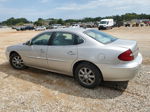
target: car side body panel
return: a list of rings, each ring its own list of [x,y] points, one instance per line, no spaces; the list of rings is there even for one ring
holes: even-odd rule
[[[78,56],[77,46],[75,45],[71,45],[73,46],[48,46],[47,60],[48,62],[49,69],[61,72],[66,74],[70,74],[70,75],[72,74],[71,67],[72,63],[77,60]]]
[[[131,79],[135,76],[139,69],[142,62],[142,56],[139,52],[135,41],[126,41],[119,39],[113,43],[107,44],[103,44],[91,38],[85,34],[83,32],[87,30],[88,29],[79,29],[75,30],[75,29],[70,30],[66,29],[57,29],[49,31],[51,32],[60,31],[67,32],[78,35],[79,36],[84,40],[84,43],[78,45],[62,46],[53,46],[49,45],[45,46],[30,46],[23,44],[21,44],[13,46],[8,47],[6,51],[6,55],[8,59],[11,52],[14,51],[18,53],[22,58],[24,61],[25,65],[50,71],[64,74],[68,75],[73,76],[73,68],[74,64],[82,60],[90,62],[97,66],[101,72],[105,81],[126,81]],[[135,59],[131,61],[122,61],[118,59],[118,56],[122,53],[128,49],[132,50],[135,56]],[[124,41],[126,43],[123,45]]]

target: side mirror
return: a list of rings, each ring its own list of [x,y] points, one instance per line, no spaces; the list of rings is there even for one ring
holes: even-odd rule
[[[32,40],[28,41],[24,44],[30,46],[32,45],[32,41],[30,41]]]

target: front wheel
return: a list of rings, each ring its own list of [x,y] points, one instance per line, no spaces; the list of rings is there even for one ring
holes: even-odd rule
[[[21,57],[21,56],[16,53],[13,53],[10,57],[10,63],[13,68],[20,70],[26,68],[26,66],[25,66],[23,61]]]
[[[79,64],[76,69],[75,72],[75,77],[77,81],[78,81],[81,86],[88,88],[94,88],[96,87],[101,83],[102,79],[102,75],[99,69],[94,65],[90,63],[85,62],[80,64]]]

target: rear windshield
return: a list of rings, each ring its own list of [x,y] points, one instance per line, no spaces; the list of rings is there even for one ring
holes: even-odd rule
[[[91,30],[88,30],[84,32],[85,34],[99,42],[105,44],[110,43],[116,40],[117,40],[117,38],[103,32],[97,31],[99,30],[93,30],[95,29]]]

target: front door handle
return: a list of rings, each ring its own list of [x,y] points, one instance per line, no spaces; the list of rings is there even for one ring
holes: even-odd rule
[[[70,51],[66,53],[69,55],[77,55],[72,51]]]

